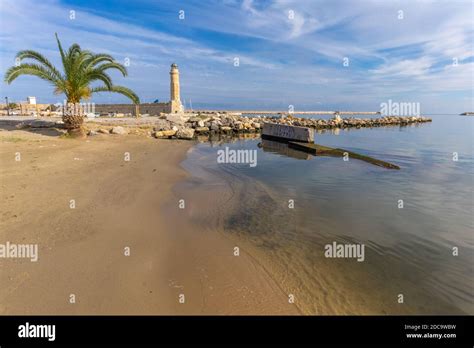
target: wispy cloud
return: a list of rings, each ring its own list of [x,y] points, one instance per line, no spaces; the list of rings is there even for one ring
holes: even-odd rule
[[[2,33],[0,37],[1,72],[11,65],[17,50],[28,48],[40,50],[59,65],[53,32],[58,32],[66,45],[77,42],[88,49],[110,53],[119,60],[130,58],[129,78],[123,80],[117,75],[117,82],[135,88],[144,100],[167,99],[169,64],[176,61],[182,70],[183,97],[211,106],[224,104],[283,107],[290,104],[300,108],[342,108],[359,107],[373,109],[383,100],[393,97],[428,101],[436,95],[437,108],[442,103],[447,111],[453,108],[453,90],[460,96],[456,101],[463,100],[459,108],[468,110],[473,81],[473,56],[472,1],[409,1],[387,2],[364,0],[348,3],[342,0],[290,0],[165,1],[139,0],[127,3],[117,0],[117,7],[109,7],[99,1],[73,6],[57,0],[4,0],[1,4]],[[18,99],[33,93],[46,100],[54,98],[42,82],[32,78],[22,78],[10,86],[2,84],[2,93]],[[179,10],[185,10],[186,19],[178,20]],[[114,101],[117,96],[104,96],[106,101]],[[75,11],[75,19],[70,19],[70,11]],[[234,58],[239,58],[239,66],[234,66]],[[342,64],[347,57],[349,66]],[[120,4],[129,10],[120,9]]]

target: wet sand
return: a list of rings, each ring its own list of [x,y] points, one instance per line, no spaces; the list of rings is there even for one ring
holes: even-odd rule
[[[183,141],[170,141],[131,136],[97,136],[82,140],[71,140],[16,130],[0,132],[0,166],[1,201],[0,243],[38,244],[39,258],[36,263],[26,259],[0,258],[0,314],[299,314],[297,307],[288,303],[288,296],[257,261],[242,249],[239,256],[234,256],[235,243],[218,230],[219,224],[210,223],[207,227],[192,223],[195,207],[206,203],[197,195],[186,196],[184,209],[179,209],[180,194],[172,187],[189,177],[180,164],[194,143]],[[21,161],[14,161],[17,151],[21,156]],[[70,199],[75,200],[75,209],[70,208]],[[71,294],[75,294],[75,303],[71,303]],[[131,161],[124,161],[127,151]],[[130,248],[130,256],[125,255],[126,248]]]

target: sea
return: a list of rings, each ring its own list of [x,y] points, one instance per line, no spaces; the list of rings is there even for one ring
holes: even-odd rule
[[[284,144],[263,140],[259,137],[205,141],[198,143],[191,149],[182,165],[191,175],[177,190],[198,192],[203,198],[196,221],[229,237],[258,263],[289,297],[303,314],[323,315],[385,314],[474,314],[474,157],[474,117],[454,115],[422,115],[432,118],[432,122],[413,125],[319,131],[315,135],[316,144],[345,149],[399,165],[399,170],[383,168],[353,158],[315,156],[290,149]],[[220,153],[243,150],[255,154],[255,164],[218,159]],[[306,117],[325,118],[318,114]]]

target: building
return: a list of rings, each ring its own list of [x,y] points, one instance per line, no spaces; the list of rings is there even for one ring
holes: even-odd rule
[[[161,113],[176,113],[183,112],[184,109],[180,99],[180,89],[179,72],[177,64],[173,63],[171,66],[170,75],[170,101],[165,103],[145,103],[139,104],[139,112],[142,114],[157,115]],[[112,113],[135,114],[136,110],[135,105],[131,104],[95,104],[95,112],[100,113]]]
[[[40,116],[40,113],[45,111],[49,109],[50,108],[50,104],[38,104],[35,96],[28,96],[25,103],[25,101],[17,103],[20,109],[20,115],[39,116]]]

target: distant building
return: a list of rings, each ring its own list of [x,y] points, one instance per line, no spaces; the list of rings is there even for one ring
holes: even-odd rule
[[[25,101],[19,102],[18,105],[20,109],[20,115],[40,116],[40,113],[50,108],[50,104],[38,104],[35,96],[28,96]]]
[[[184,109],[180,99],[180,89],[179,72],[177,64],[173,63],[171,66],[170,75],[170,101],[165,103],[154,102],[152,103],[143,103],[139,105],[139,110],[141,114],[157,115],[161,113],[176,113],[183,112]],[[108,113],[112,113],[135,114],[135,106],[132,104],[95,104],[95,112],[103,114]]]

